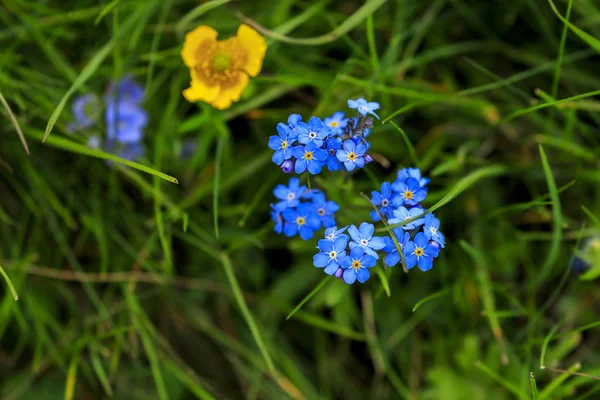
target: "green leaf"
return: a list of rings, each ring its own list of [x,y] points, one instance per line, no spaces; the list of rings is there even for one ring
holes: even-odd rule
[[[600,40],[597,39],[574,25],[561,15],[558,11],[552,0],[548,0],[548,2],[553,11],[562,22],[567,26],[578,36],[591,47],[600,53]]]
[[[12,294],[15,301],[18,301],[19,298],[17,293],[13,285],[8,276],[2,267],[0,265],[0,274],[2,275],[6,282]]]

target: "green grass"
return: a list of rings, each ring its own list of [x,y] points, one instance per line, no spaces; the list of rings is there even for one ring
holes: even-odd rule
[[[537,399],[595,399],[600,391],[600,315],[597,286],[600,267],[600,133],[599,98],[600,6],[592,0],[519,0],[499,2],[455,0],[192,1],[188,0],[44,1],[8,0],[0,8],[0,292],[0,394],[1,400],[105,398],[126,399]],[[367,283],[348,286],[312,266],[318,238],[308,241],[276,235],[269,215],[273,187],[290,179],[272,163],[267,139],[291,113],[324,117],[346,108],[347,99],[359,97],[382,104],[370,138],[374,162],[352,174],[325,172],[303,180],[339,204],[338,227],[366,221],[373,208],[365,198],[383,182],[394,180],[398,168],[418,166],[431,181],[425,208],[440,218],[447,245],[429,272],[386,268],[379,262]],[[202,23],[214,27],[222,39],[233,35],[242,21],[263,32],[269,48],[260,74],[252,79],[241,100],[222,112],[202,103],[190,104],[181,95],[191,79],[179,55],[185,34]],[[86,146],[86,134],[106,135],[104,123],[83,133],[69,134],[73,99],[88,92],[103,96],[109,83],[129,73],[147,90],[143,106],[150,116],[143,143],[146,154],[134,162]],[[570,270],[574,257],[586,259],[593,267],[583,274]],[[191,157],[180,154],[190,140],[197,144]],[[391,226],[378,222],[376,234],[389,235]]]

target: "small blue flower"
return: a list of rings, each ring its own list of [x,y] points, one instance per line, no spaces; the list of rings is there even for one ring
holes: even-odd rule
[[[293,143],[296,139],[296,134],[286,125],[280,122],[277,126],[278,136],[270,136],[268,146],[275,151],[272,157],[272,161],[278,165],[282,164],[286,160],[292,158],[292,147]]]
[[[394,200],[395,207],[403,205],[414,206],[418,204],[426,198],[427,194],[427,190],[421,187],[418,180],[414,178],[410,177],[405,182],[398,180],[393,183],[391,187],[394,191],[398,193]]]
[[[327,117],[324,119],[324,123],[331,128],[331,136],[339,136],[343,134],[348,122],[348,118],[344,118],[344,113],[339,111],[333,114],[332,117]]]
[[[327,152],[317,146],[313,140],[305,146],[295,146],[293,149],[293,155],[296,157],[295,172],[299,174],[308,169],[309,173],[314,175],[319,174],[322,168],[322,164],[327,158]]]
[[[418,207],[412,208],[409,210],[404,207],[400,207],[393,211],[394,218],[388,220],[389,224],[396,224],[417,216],[425,212],[422,208]],[[405,230],[411,230],[416,228],[424,224],[424,218],[419,218],[411,222],[401,226]]]
[[[129,102],[116,101],[110,100],[106,106],[105,115],[107,127],[107,139],[114,140],[120,143],[136,143],[140,142],[143,136],[143,130],[148,122],[148,117],[146,112],[136,104]]]
[[[143,99],[144,95],[144,90],[142,86],[138,84],[133,80],[131,75],[127,75],[117,82],[117,84],[111,83],[106,94],[107,102],[114,100],[118,102],[124,102],[139,105]]]
[[[350,254],[343,257],[339,260],[341,266],[344,270],[343,277],[344,282],[348,284],[352,284],[357,280],[362,283],[366,282],[370,277],[370,273],[367,269],[376,266],[376,258],[365,253],[363,247],[355,247],[351,249]]]
[[[333,201],[327,201],[323,193],[317,193],[313,195],[313,205],[316,212],[320,218],[322,223],[324,227],[329,228],[335,226],[335,219],[333,214],[338,211],[340,207]]]
[[[324,235],[325,239],[333,241],[338,237],[344,237],[348,239],[349,241],[349,236],[343,232],[347,231],[347,226],[339,229],[338,230],[336,226],[332,226],[334,227],[327,228]]]
[[[302,117],[298,114],[291,114],[288,118],[288,125],[290,128],[292,132],[296,133],[296,137],[297,135],[297,130],[298,124],[302,122]]]
[[[331,132],[331,129],[327,126],[317,117],[311,117],[308,124],[299,122],[297,127],[298,137],[298,142],[302,144],[308,144],[312,142],[318,147],[322,146],[324,141],[328,136]]]
[[[355,247],[361,247],[365,252],[367,254],[378,260],[379,257],[376,251],[385,248],[385,242],[383,237],[373,237],[374,229],[374,225],[363,221],[358,229],[355,225],[351,225],[348,229],[348,232],[353,240],[349,245],[352,250]]]
[[[291,209],[289,208],[282,211],[282,215],[286,222],[283,231],[284,235],[290,237],[295,235],[299,232],[301,238],[305,240],[311,239],[314,235],[314,231],[318,230],[321,224],[319,217],[314,211],[312,205],[308,203],[298,204],[297,209]]]
[[[88,94],[77,97],[74,101],[72,106],[73,114],[75,118],[75,122],[68,125],[67,130],[71,133],[77,130],[86,129],[92,126],[96,121],[99,110],[98,100],[94,94]]]
[[[326,140],[324,149],[328,152],[328,155],[326,163],[329,171],[334,171],[338,170],[343,169],[343,164],[337,159],[336,152],[340,149],[342,141],[340,138],[335,138],[331,137]]]
[[[400,262],[401,258],[394,243],[392,238],[387,235],[384,239],[386,245],[383,250],[387,254],[384,259],[385,263],[388,267],[392,267],[396,265]],[[410,232],[405,232],[399,228],[394,228],[393,232],[397,239],[402,251],[410,241]]]
[[[404,251],[407,269],[410,269],[416,265],[417,265],[421,271],[426,271],[432,269],[433,258],[436,258],[439,254],[439,248],[428,243],[428,240],[424,233],[420,232],[415,237],[413,241],[408,243],[404,247]]]
[[[307,190],[306,186],[300,186],[298,178],[294,177],[289,180],[288,186],[287,186],[281,184],[276,187],[273,192],[275,197],[280,200],[275,206],[276,209],[280,211],[287,208],[293,208],[299,205],[300,199],[304,197],[311,196],[311,192]]]
[[[344,163],[344,165],[348,171],[352,171],[357,167],[361,168],[364,167],[365,163],[363,156],[366,150],[365,145],[361,144],[357,145],[351,140],[345,140],[342,145],[344,149],[341,149],[336,152],[336,156],[338,160]]]
[[[424,188],[430,182],[430,178],[422,178],[420,169],[416,168],[405,168],[398,171],[397,176],[397,181],[405,181],[409,178],[414,178],[419,182],[420,186]]]
[[[428,240],[430,240],[438,244],[441,248],[445,248],[445,238],[443,234],[439,231],[440,221],[432,214],[427,214],[424,219],[424,226],[423,230]]]
[[[284,222],[280,211],[278,211],[274,205],[271,205],[271,217],[275,223],[274,230],[276,233],[281,234],[283,231],[284,226]]]
[[[334,241],[323,239],[319,240],[318,245],[320,252],[313,257],[313,262],[316,268],[325,268],[324,272],[333,276],[340,266],[340,259],[346,256],[346,249],[348,240],[347,237],[340,236]]]
[[[379,104],[375,102],[367,102],[364,98],[360,98],[356,100],[348,100],[348,107],[352,109],[357,109],[360,115],[365,116],[368,114],[372,114],[379,119],[378,115],[374,111],[380,108]]]
[[[393,217],[393,209],[392,205],[396,195],[392,191],[390,182],[384,182],[381,187],[381,192],[372,191],[372,196],[371,200],[375,206],[380,206],[379,210],[382,214],[388,218]],[[371,211],[370,215],[373,221],[378,221],[381,219],[379,215],[376,211]]]

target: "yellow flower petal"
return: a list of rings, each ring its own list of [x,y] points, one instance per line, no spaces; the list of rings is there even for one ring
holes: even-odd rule
[[[186,65],[191,68],[198,64],[199,60],[198,48],[203,44],[209,44],[216,43],[216,39],[218,35],[217,31],[208,26],[203,25],[186,34],[185,40],[183,46],[181,53],[181,57]]]
[[[221,90],[218,96],[212,101],[208,101],[212,106],[218,109],[222,110],[230,107],[232,103],[237,101],[240,99],[241,95],[248,84],[250,78],[244,72],[236,71],[232,73],[236,79],[232,86],[228,87],[221,87]]]
[[[262,67],[262,62],[266,52],[267,47],[264,38],[255,30],[247,25],[243,24],[239,26],[237,33],[237,39],[248,52],[246,63],[243,68],[250,76],[254,77],[259,73]]]
[[[214,85],[210,86],[198,79],[197,78],[194,70],[190,70],[191,80],[191,87],[183,91],[183,95],[189,102],[204,101],[210,103],[216,99],[220,92],[220,88],[219,84],[215,83]]]

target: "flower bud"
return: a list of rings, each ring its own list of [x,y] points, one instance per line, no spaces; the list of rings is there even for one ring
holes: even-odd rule
[[[370,155],[366,154],[364,156],[365,165],[366,164],[373,162],[373,158]]]
[[[291,160],[286,160],[281,164],[281,168],[283,172],[287,173],[291,173],[294,169],[294,162]]]

